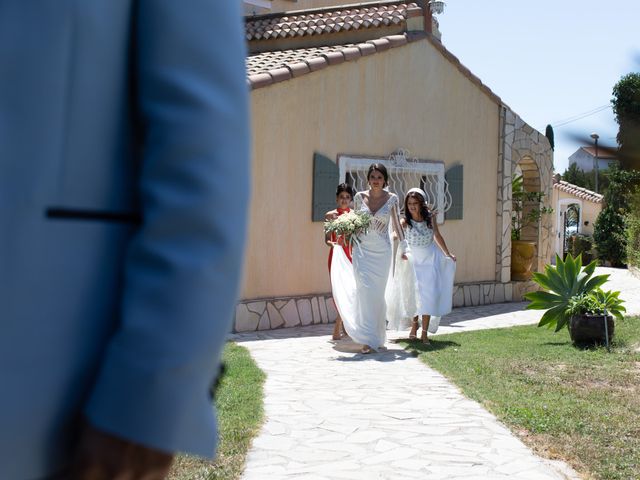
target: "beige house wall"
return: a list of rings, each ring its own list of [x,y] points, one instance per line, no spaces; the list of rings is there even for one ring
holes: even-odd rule
[[[318,152],[334,159],[340,154],[386,156],[398,148],[406,148],[417,158],[444,162],[446,169],[458,163],[464,164],[464,220],[447,221],[440,229],[450,249],[458,258],[456,283],[496,281],[496,209],[499,133],[499,105],[447,60],[428,41],[423,40],[256,90],[252,92],[253,140],[253,195],[244,284],[241,299],[249,299],[309,295],[330,291],[327,264],[328,248],[323,244],[323,223],[311,221],[312,199],[313,153]]]
[[[602,208],[602,204],[598,204],[591,202],[587,201],[583,203],[583,213],[582,220],[581,233],[588,235],[593,235],[594,231],[594,225],[597,218]],[[589,221],[588,225],[585,225],[585,221]]]

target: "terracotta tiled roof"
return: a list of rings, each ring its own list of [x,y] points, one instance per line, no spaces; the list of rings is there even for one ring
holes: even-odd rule
[[[264,87],[279,82],[297,77],[329,66],[334,65],[404,45],[415,40],[425,38],[426,34],[403,34],[401,35],[392,35],[358,44],[351,44],[266,52],[252,55],[246,58],[247,77],[249,86],[253,89]]]
[[[599,194],[587,189],[583,188],[562,180],[558,181],[554,180],[554,188],[561,191],[572,195],[579,198],[598,204],[603,202],[603,195]]]
[[[617,159],[617,156],[613,153],[610,152],[610,147],[606,147],[606,149],[600,148],[598,150],[598,159]],[[580,148],[590,155],[595,157],[595,146],[589,146],[587,147],[582,147]]]
[[[250,55],[246,61],[248,84],[253,89],[259,88],[296,77],[316,70],[402,45],[414,40],[426,38],[451,63],[473,83],[498,104],[503,104],[502,100],[465,66],[434,36],[425,32],[408,32],[369,40],[364,43],[320,46],[263,52]],[[246,27],[247,39],[253,41],[312,35],[321,36],[343,31],[372,28],[405,22],[409,18],[423,15],[423,9],[415,2],[405,2],[397,1],[366,3],[362,4],[273,14],[246,18]]]
[[[357,5],[293,12],[252,17],[247,17],[245,24],[246,37],[248,41],[266,40],[326,34],[362,29],[396,25],[402,24],[409,18],[423,15],[423,10],[414,2],[377,2],[373,4]]]

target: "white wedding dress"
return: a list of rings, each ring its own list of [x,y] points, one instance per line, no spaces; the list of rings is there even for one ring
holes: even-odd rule
[[[430,333],[435,333],[439,327],[440,317],[450,312],[452,308],[453,289],[456,265],[455,261],[445,256],[435,243],[433,230],[429,228],[425,222],[413,222],[412,227],[404,229],[408,246],[406,254],[408,260],[401,259],[399,251],[393,279],[387,292],[389,328],[399,330],[406,329],[414,316],[431,315],[428,329]]]
[[[386,340],[386,311],[385,292],[388,280],[392,257],[391,239],[389,234],[392,215],[397,215],[398,197],[392,193],[386,203],[373,215],[363,200],[362,191],[354,196],[355,210],[372,214],[372,220],[368,232],[360,236],[352,251],[353,265],[349,262],[341,248],[334,249],[331,271],[331,278],[334,300],[343,321],[346,331],[355,343],[367,345],[376,350],[383,346]]]

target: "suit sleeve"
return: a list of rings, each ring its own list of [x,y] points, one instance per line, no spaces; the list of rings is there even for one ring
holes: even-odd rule
[[[224,340],[232,325],[243,254],[250,178],[249,165],[248,97],[244,63],[245,56],[240,2],[209,0],[142,0],[135,2],[133,62],[136,85],[135,105],[142,134],[140,190],[143,224],[129,245],[124,274],[120,324],[106,350],[102,366],[84,412],[97,428],[166,452],[182,451],[210,457],[214,456],[216,433],[214,412],[208,390],[217,372]]]

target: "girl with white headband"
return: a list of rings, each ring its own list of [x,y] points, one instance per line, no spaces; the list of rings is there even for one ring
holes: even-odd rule
[[[436,332],[441,316],[451,311],[456,258],[449,250],[438,228],[435,216],[427,207],[425,192],[418,188],[412,188],[407,193],[404,200],[404,217],[400,221],[405,234],[406,246],[401,245],[399,255],[402,260],[398,260],[395,281],[395,298],[389,300],[390,307],[396,307],[395,312],[389,312],[390,328],[398,328],[403,326],[410,317],[412,321],[409,339],[416,339],[420,316],[422,320],[421,339],[423,343],[429,343],[427,331]]]

